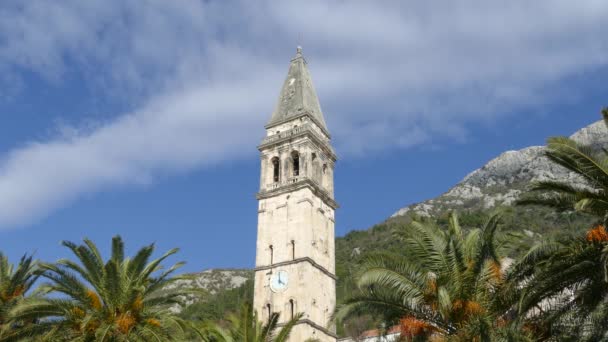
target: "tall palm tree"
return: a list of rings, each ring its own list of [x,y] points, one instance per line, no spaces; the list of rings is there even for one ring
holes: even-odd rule
[[[20,260],[16,268],[11,264],[6,256],[0,252],[0,337],[9,332],[11,328],[7,323],[11,321],[8,315],[10,311],[24,299],[24,295],[31,289],[38,277],[36,273],[37,265],[31,256],[24,255]]]
[[[35,298],[25,301],[10,312],[15,320],[37,320],[38,324],[22,327],[5,340],[16,340],[22,338],[29,338],[39,341],[158,341],[179,340],[182,332],[186,329],[186,323],[177,318],[171,310],[171,306],[176,304],[184,293],[174,283],[182,277],[172,277],[173,272],[182,266],[183,262],[178,263],[163,271],[161,263],[168,257],[176,253],[178,249],[172,249],[157,259],[149,261],[154,249],[154,245],[146,246],[140,249],[132,259],[124,257],[124,243],[118,235],[112,239],[111,258],[105,263],[98,249],[92,241],[85,239],[82,245],[64,241],[63,245],[71,250],[78,261],[63,259],[54,264],[41,264],[42,276],[49,281],[41,286],[42,290],[55,296],[43,298]]]
[[[507,311],[497,307],[494,295],[503,282],[503,272],[500,264],[504,261],[502,251],[505,244],[496,236],[500,220],[499,214],[491,216],[480,229],[473,229],[465,233],[459,225],[457,214],[450,213],[447,230],[428,220],[413,222],[398,233],[405,255],[381,253],[371,257],[363,264],[358,279],[359,294],[347,300],[337,312],[336,318],[340,320],[363,313],[370,313],[382,316],[385,322],[391,324],[401,323],[403,336],[417,341],[433,334],[463,340],[490,340],[493,331],[504,323],[502,315]]]
[[[552,207],[560,211],[577,211],[595,216],[598,223],[582,235],[561,237],[553,241],[542,242],[533,247],[515,267],[509,278],[513,284],[526,284],[517,286],[520,294],[518,300],[518,312],[521,321],[536,330],[536,334],[548,337],[559,335],[577,340],[597,341],[608,338],[608,265],[608,234],[605,227],[608,222],[608,151],[604,148],[600,149],[584,146],[566,137],[555,137],[548,140],[546,155],[551,160],[577,175],[579,179],[576,185],[567,180],[545,181],[535,184],[528,193],[517,203],[521,205],[540,205]],[[604,122],[608,127],[608,108],[602,111]]]
[[[290,320],[279,327],[279,313],[273,313],[265,324],[261,323],[256,312],[251,310],[250,305],[243,305],[238,315],[234,314],[228,315],[228,327],[222,327],[217,324],[209,323],[199,331],[199,336],[206,342],[285,342],[289,337],[293,328],[301,318],[303,314],[297,314]]]

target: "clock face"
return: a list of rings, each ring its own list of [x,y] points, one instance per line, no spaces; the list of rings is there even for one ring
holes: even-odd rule
[[[274,272],[271,277],[270,282],[270,286],[271,290],[275,292],[279,292],[284,290],[287,288],[288,284],[288,272],[283,270],[279,270],[281,271]]]

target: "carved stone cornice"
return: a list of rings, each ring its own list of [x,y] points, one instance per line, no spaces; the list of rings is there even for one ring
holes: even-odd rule
[[[331,137],[330,133],[325,128],[319,121],[315,116],[306,111],[305,111],[300,114],[291,116],[289,116],[279,121],[274,122],[270,124],[265,125],[265,129],[269,129],[285,123],[296,120],[303,117],[307,117],[318,126],[325,135],[330,139]]]
[[[271,265],[258,266],[254,270],[255,272],[273,269],[279,267],[306,262],[310,263],[311,265],[319,270],[331,278],[337,280],[336,276],[328,270],[314,261],[311,257],[303,257],[299,258],[282,262],[275,263]]]
[[[327,205],[333,209],[339,208],[339,204],[317,183],[310,178],[298,177],[297,180],[284,183],[279,183],[276,188],[268,190],[263,190],[257,193],[256,198],[259,200],[274,197],[282,194],[287,193],[303,188],[309,188],[316,195]]]
[[[329,143],[329,141],[324,139],[316,132],[312,128],[310,124],[305,124],[280,133],[269,136],[263,139],[261,144],[258,146],[258,150],[261,151],[284,143],[291,140],[302,137],[307,137],[334,162],[337,160],[337,156]]]

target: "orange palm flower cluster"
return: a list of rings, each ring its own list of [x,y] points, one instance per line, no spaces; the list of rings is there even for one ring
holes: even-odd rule
[[[483,308],[479,303],[475,301],[461,300],[457,300],[453,302],[452,307],[455,311],[462,311],[462,313],[466,316],[476,315],[484,312]]]
[[[493,275],[494,279],[499,281],[502,280],[502,271],[500,263],[495,261],[491,261],[489,265],[491,274]]]
[[[425,290],[424,294],[423,294],[426,301],[431,303],[431,306],[433,310],[437,310],[437,299],[436,301],[437,293],[437,286],[435,278],[432,278],[428,280],[426,289]]]
[[[132,313],[126,312],[128,313],[121,314],[117,317],[116,322],[119,331],[124,334],[127,334],[136,323],[136,319],[130,314]]]
[[[88,297],[92,307],[97,310],[99,310],[102,308],[102,304],[101,300],[95,291],[91,290],[87,290],[86,292],[86,296]]]
[[[81,318],[85,316],[85,311],[78,307],[74,307],[72,310],[73,315],[79,318]]]
[[[400,324],[401,336],[406,337],[412,338],[413,337],[425,335],[429,333],[433,330],[433,326],[424,321],[419,320],[411,316],[400,319]]]
[[[150,318],[145,321],[150,325],[157,327],[160,327],[161,325],[160,321],[156,319],[152,318]]]
[[[141,310],[143,307],[143,300],[141,295],[137,295],[137,296],[132,304],[132,309],[135,311],[141,311]]]
[[[11,292],[9,291],[0,293],[0,299],[2,299],[2,301],[9,301],[20,296],[25,292],[25,288],[23,285],[19,285]]]
[[[594,242],[607,242],[608,240],[608,234],[604,226],[600,224],[598,224],[587,232],[586,237],[587,241]]]

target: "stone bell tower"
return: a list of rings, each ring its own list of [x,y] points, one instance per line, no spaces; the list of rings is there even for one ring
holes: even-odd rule
[[[257,198],[259,202],[254,299],[254,308],[259,314],[260,320],[267,320],[272,312],[280,313],[280,323],[284,323],[299,312],[305,314],[292,331],[290,341],[301,342],[310,339],[336,342],[335,328],[329,322],[335,307],[335,281],[334,211],[338,206],[334,199],[333,171],[336,160],[336,155],[330,143],[330,137],[308,69],[300,47],[292,60],[275,109],[266,127],[267,135],[258,147],[261,154],[261,167],[260,188]]]

